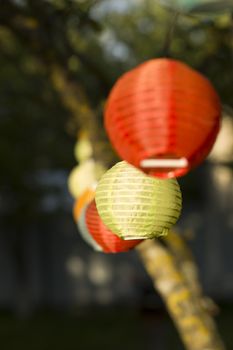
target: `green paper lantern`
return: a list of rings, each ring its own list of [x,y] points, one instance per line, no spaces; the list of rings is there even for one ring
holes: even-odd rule
[[[107,227],[122,239],[142,239],[158,237],[167,234],[169,230],[176,222],[180,216],[182,205],[182,198],[180,189],[176,179],[163,179],[151,177],[124,161],[118,163],[105,173],[102,177],[96,189],[96,204],[98,212]]]

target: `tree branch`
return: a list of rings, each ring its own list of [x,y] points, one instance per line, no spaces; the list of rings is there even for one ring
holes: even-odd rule
[[[154,285],[160,294],[165,303],[170,314],[174,321],[182,339],[188,350],[224,350],[224,346],[220,337],[217,331],[216,326],[212,318],[201,305],[188,284],[185,277],[178,267],[174,258],[165,247],[160,244],[158,240],[147,240],[137,247],[138,252],[147,271],[152,279]]]

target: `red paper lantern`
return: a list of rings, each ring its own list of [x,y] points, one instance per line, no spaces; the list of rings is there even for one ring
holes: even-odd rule
[[[210,151],[218,133],[220,121],[221,107],[218,96],[211,84],[205,77],[185,64],[175,60],[161,58],[148,61],[125,74],[117,81],[110,94],[105,111],[105,125],[111,141],[121,158],[151,175],[166,178],[184,175],[192,168],[202,162]]]
[[[120,238],[110,231],[105,225],[102,221],[97,211],[94,199],[88,206],[86,210],[85,220],[88,231],[92,237],[102,249],[106,253],[110,253],[125,252],[133,248],[143,240],[124,240]]]

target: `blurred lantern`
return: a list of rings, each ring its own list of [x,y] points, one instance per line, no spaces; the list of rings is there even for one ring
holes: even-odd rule
[[[80,216],[77,222],[78,227],[80,234],[86,243],[88,243],[94,250],[99,251],[103,251],[103,249],[102,248],[92,236],[89,231],[86,222],[86,212],[87,206],[85,206],[81,211]]]
[[[217,163],[229,163],[233,162],[233,111],[231,111],[228,114],[226,110],[223,114],[222,122],[221,125],[221,129],[215,144],[210,154],[209,153],[209,158],[212,162]]]
[[[71,194],[74,198],[76,198],[81,195],[84,191],[99,179],[105,171],[105,168],[100,163],[96,162],[92,159],[88,159],[77,166],[72,170],[68,179],[68,187]]]
[[[85,191],[83,193],[76,201],[73,209],[73,213],[74,219],[78,226],[79,230],[80,233],[83,239],[97,251],[101,251],[102,250],[100,246],[95,241],[89,233],[85,222],[86,209],[87,207],[94,198],[95,196],[95,187],[97,187],[93,185],[93,186],[89,188]]]
[[[89,235],[89,245],[90,243],[90,236],[93,242],[94,239],[95,245],[91,244],[95,250],[100,250],[106,253],[110,253],[125,252],[133,248],[142,241],[140,240],[134,240],[126,241],[122,239],[117,236],[106,227],[102,221],[97,211],[95,201],[93,200],[84,211],[83,211],[79,221],[79,226],[81,225],[80,229],[85,231],[85,238],[87,242],[87,235]]]
[[[75,145],[74,152],[75,157],[78,162],[81,162],[87,160],[87,159],[92,157],[93,151],[93,149],[90,141],[87,134],[83,132],[79,135],[79,136],[78,140]]]
[[[168,179],[164,180],[148,176],[136,168],[124,161],[118,163],[105,173],[97,186],[96,193],[96,203],[99,215],[107,227],[120,237],[126,239],[138,239],[153,238],[157,236],[166,235],[173,224],[175,224],[180,214],[182,205],[181,191],[176,179]]]
[[[199,73],[179,61],[168,59],[153,59],[124,74],[117,82],[113,88],[108,99],[105,112],[105,125],[111,141],[121,158],[151,175],[159,177],[166,178],[184,175],[193,167],[202,162],[212,148],[219,129],[221,109],[219,98],[209,81]]]
[[[96,185],[92,185],[94,186],[87,188],[78,199],[76,199],[73,210],[73,215],[76,222],[78,221],[81,215],[82,210],[94,199],[95,195],[95,191]]]

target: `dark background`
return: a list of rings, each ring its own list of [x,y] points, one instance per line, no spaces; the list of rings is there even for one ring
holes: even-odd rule
[[[86,1],[76,0],[9,0],[0,2],[0,242],[0,346],[2,350],[18,349],[101,349],[107,347],[111,349],[181,349],[182,345],[159,297],[154,293],[152,285],[135,252],[111,256],[93,252],[81,239],[72,216],[73,200],[67,190],[67,177],[76,163],[73,150],[79,131],[93,122],[93,129],[97,124],[102,132],[102,112],[107,95],[114,82],[123,72],[150,58],[168,56],[184,61],[207,76],[212,82],[217,90],[224,106],[222,135],[211,157],[197,169],[179,181],[183,192],[184,206],[182,217],[179,222],[179,229],[189,242],[199,265],[201,279],[206,293],[215,299],[220,305],[221,311],[217,319],[221,333],[229,349],[233,346],[233,340],[231,334],[233,318],[233,261],[232,257],[233,237],[233,141],[233,96],[233,6],[227,1],[216,1],[215,5],[197,1],[177,1],[181,6],[177,17],[177,7],[165,6],[167,1],[113,0]],[[100,139],[95,141],[96,158],[107,142],[103,134],[104,145]],[[112,151],[109,145],[104,152],[106,163],[112,158]]]

